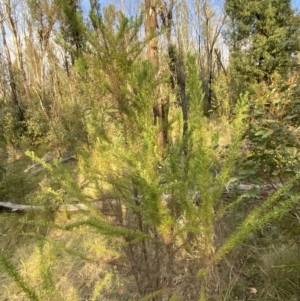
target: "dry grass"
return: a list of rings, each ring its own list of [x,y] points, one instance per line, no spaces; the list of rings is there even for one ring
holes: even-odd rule
[[[127,300],[139,300],[135,282],[118,250],[115,239],[110,239],[95,232],[87,226],[77,228],[73,231],[67,231],[53,226],[63,225],[81,220],[87,216],[82,213],[58,213],[44,212],[40,213],[18,214],[4,213],[0,214],[0,249],[5,251],[13,264],[25,280],[36,292],[41,300],[63,301],[100,300],[104,301]],[[242,246],[231,254],[219,267],[218,280],[219,289],[214,300],[272,300],[267,295],[267,289],[271,292],[273,296],[281,292],[280,278],[287,276],[280,270],[274,269],[273,265],[282,262],[281,257],[277,254],[289,254],[285,248],[260,255],[260,245],[252,249]],[[179,300],[189,300],[190,293],[200,281],[197,275],[199,270],[198,266],[194,266],[185,252],[178,252],[177,261],[178,271],[174,271],[173,284]],[[212,146],[217,143],[221,148],[231,143],[231,131],[229,123],[212,121],[207,122],[208,144]],[[0,300],[29,300],[24,293],[7,275],[0,267]],[[240,222],[250,209],[250,203],[231,213],[227,220],[220,224],[216,233],[221,244],[226,238],[227,234]],[[98,189],[89,183],[83,190],[85,194],[95,198],[94,191]],[[96,171],[105,163],[103,158],[95,158],[93,167]],[[173,125],[173,132],[178,134],[182,124],[175,121]],[[98,190],[109,191],[110,187],[104,183]],[[197,255],[201,256],[201,250],[194,250],[190,257]],[[85,178],[81,174],[78,178],[78,184],[85,182]],[[300,291],[298,278],[298,279],[292,289]],[[258,289],[258,294],[252,294],[249,289],[253,287]],[[175,139],[181,139],[181,135],[175,137]],[[258,267],[260,263],[262,267],[260,271]],[[289,274],[296,278],[297,274]],[[254,232],[254,239],[258,241]]]
[[[0,218],[0,226],[6,233],[0,237],[0,247],[9,257],[11,262],[16,268],[27,284],[33,288],[41,300],[62,300],[66,301],[85,300],[98,300],[96,289],[101,296],[100,300],[115,300],[115,296],[125,293],[124,284],[114,274],[118,266],[112,264],[119,257],[118,253],[107,248],[108,241],[102,236],[83,227],[74,231],[67,231],[54,228],[50,226],[41,233],[41,226],[37,226],[38,218],[30,226],[25,223],[29,216],[21,216],[17,214],[2,214]],[[28,300],[26,296],[0,267],[0,300]],[[64,224],[83,218],[80,214],[75,214],[71,218],[61,213],[55,217],[54,223]],[[45,240],[41,240],[39,234],[46,235]],[[25,230],[32,235],[24,235]]]

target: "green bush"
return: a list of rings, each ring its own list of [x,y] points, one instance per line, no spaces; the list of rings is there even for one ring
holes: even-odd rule
[[[252,97],[249,115],[249,127],[246,134],[246,142],[249,153],[242,171],[239,177],[258,183],[270,183],[275,185],[285,183],[286,179],[297,174],[300,169],[300,158],[299,154],[300,148],[299,130],[300,122],[300,91],[295,80],[288,82],[284,82],[274,83],[270,86],[259,85],[256,92]]]

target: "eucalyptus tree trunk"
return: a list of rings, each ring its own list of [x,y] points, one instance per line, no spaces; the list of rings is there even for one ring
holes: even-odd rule
[[[6,23],[10,30],[12,35],[13,42],[16,59],[17,66],[22,76],[23,86],[24,89],[26,94],[28,95],[29,89],[28,91],[28,86],[26,74],[23,61],[21,45],[17,27],[17,18],[15,13],[16,3],[12,4],[10,0],[5,0],[4,3],[4,7]]]
[[[185,69],[183,57],[184,56],[182,39],[178,36],[178,48],[175,44],[171,37],[171,33],[173,25],[173,12],[175,8],[176,0],[169,0],[168,6],[165,2],[165,4],[160,11],[160,15],[162,22],[163,26],[165,27],[168,46],[169,66],[171,73],[171,86],[174,91],[176,91],[177,99],[178,104],[181,106],[183,119],[183,138],[185,138],[188,132],[188,102],[186,92],[186,82]],[[185,146],[185,153],[187,150]]]
[[[206,99],[209,108],[210,108],[213,96],[212,85],[213,79],[214,79],[217,67],[221,64],[223,70],[225,70],[222,61],[218,47],[218,42],[220,39],[222,30],[224,26],[225,22],[226,16],[223,12],[219,12],[216,6],[212,4],[211,0],[196,0],[195,4],[198,21],[199,31],[198,30],[199,52],[199,61],[201,73],[200,77],[203,81],[205,85]]]
[[[24,121],[24,115],[18,96],[17,85],[15,76],[13,71],[13,67],[10,50],[7,44],[5,27],[4,24],[4,15],[2,9],[2,7],[0,7],[0,25],[3,45],[6,57],[8,70],[9,79],[9,83],[11,90],[12,100],[15,106],[17,113],[18,117],[18,121]]]
[[[157,15],[157,7],[158,1],[149,0],[145,0],[145,10],[146,8],[145,24],[146,38],[149,39],[147,50],[147,57],[156,73],[158,75],[159,65],[159,59],[158,40],[156,36],[156,29],[158,28]],[[164,101],[160,91],[160,84],[155,89],[154,93],[156,97],[156,100],[153,107],[154,123],[158,128],[158,132],[157,136],[158,144],[163,148],[165,148],[167,144],[167,106],[166,101]]]

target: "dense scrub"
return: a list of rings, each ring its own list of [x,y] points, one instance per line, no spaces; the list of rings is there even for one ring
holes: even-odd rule
[[[89,15],[85,15],[78,1],[28,1],[23,22],[29,38],[21,41],[20,26],[15,20],[21,9],[7,0],[0,10],[5,60],[0,67],[4,72],[1,81],[3,92],[0,96],[0,258],[0,300],[298,300],[300,293],[299,262],[299,83],[300,79],[296,71],[298,50],[296,44],[279,57],[282,61],[274,62],[269,45],[276,40],[277,32],[286,32],[286,37],[299,39],[294,28],[299,18],[284,0],[286,12],[294,23],[282,23],[276,12],[276,1],[270,2],[268,12],[260,17],[273,23],[271,33],[263,39],[257,11],[245,9],[247,27],[234,9],[235,1],[226,1],[226,9],[230,11],[225,38],[231,40],[229,67],[218,46],[226,19],[209,1],[198,2],[193,17],[200,25],[203,44],[192,43],[182,22],[188,18],[188,3],[170,1],[164,6],[147,0],[135,18],[112,5],[102,9],[97,1],[91,1]],[[6,47],[5,27],[15,39],[15,58]],[[253,57],[242,44],[250,41],[260,57]],[[260,64],[262,55],[269,65],[275,64],[273,69]],[[242,53],[243,63],[239,62],[235,53]],[[256,30],[249,38],[246,28]],[[216,20],[220,22],[216,28],[210,27]],[[237,20],[240,28],[230,26]],[[13,207],[15,203],[26,207]],[[279,47],[278,52],[287,50]],[[143,21],[146,31],[143,35]]]

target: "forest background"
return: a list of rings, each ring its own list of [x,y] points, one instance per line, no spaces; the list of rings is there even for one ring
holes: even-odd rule
[[[299,300],[300,292],[299,226],[300,222],[299,192],[300,106],[299,71],[300,31],[299,2],[286,0],[166,1],[109,1],[49,0],[1,0],[0,5],[0,209],[0,300]]]

